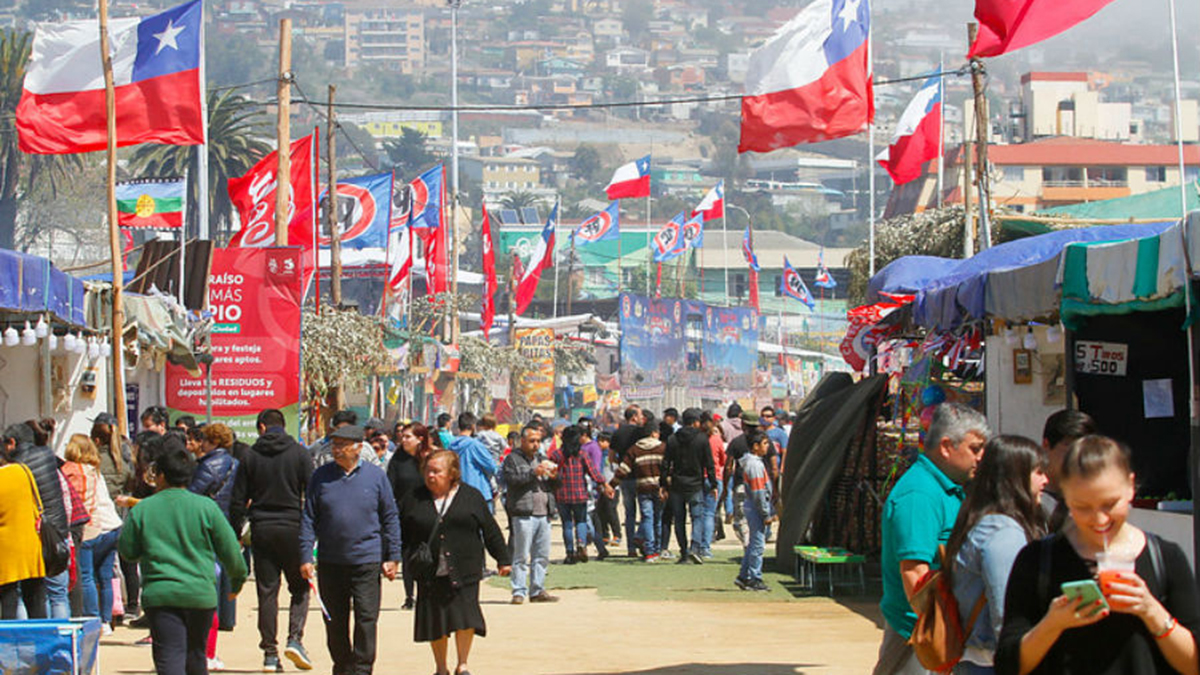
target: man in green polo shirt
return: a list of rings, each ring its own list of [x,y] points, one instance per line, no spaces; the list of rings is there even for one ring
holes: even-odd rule
[[[887,623],[874,675],[914,675],[925,672],[907,643],[916,619],[909,602],[917,583],[927,571],[939,567],[937,550],[948,541],[964,497],[963,485],[973,478],[990,432],[985,417],[977,411],[958,404],[941,404],[934,412],[921,455],[891,490],[883,509],[881,569],[883,582],[883,595],[880,606]]]

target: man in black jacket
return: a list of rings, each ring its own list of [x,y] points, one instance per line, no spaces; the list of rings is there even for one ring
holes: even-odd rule
[[[679,564],[701,564],[702,541],[700,529],[704,520],[704,505],[705,493],[715,492],[717,484],[711,450],[707,435],[701,425],[701,410],[689,407],[683,412],[681,429],[668,440],[664,456],[660,481],[662,488],[668,492],[669,503],[675,516],[675,532],[680,551]],[[690,514],[692,529],[690,547],[687,536],[686,514]]]
[[[309,584],[301,575],[298,543],[305,492],[313,469],[308,450],[293,439],[284,429],[285,420],[280,410],[268,409],[258,415],[257,424],[259,437],[239,467],[235,484],[230,516],[236,532],[240,532],[247,513],[250,521],[251,544],[259,609],[258,616],[260,647],[264,653],[264,671],[282,672],[276,639],[280,574],[286,578],[290,595],[288,638],[284,655],[302,670],[312,669],[312,663],[301,644],[309,602]]]
[[[636,405],[630,405],[624,411],[624,423],[619,426],[612,435],[611,448],[615,451],[618,464],[626,460],[628,451],[646,434],[643,428],[644,420],[641,409]],[[638,510],[638,500],[635,481],[622,481],[621,486],[621,499],[624,504],[625,526],[625,540],[628,556],[632,558],[640,558],[635,544]]]

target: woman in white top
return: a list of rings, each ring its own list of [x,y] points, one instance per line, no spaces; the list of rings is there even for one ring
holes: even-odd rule
[[[84,615],[100,617],[106,634],[111,632],[113,597],[113,576],[118,540],[122,523],[99,468],[101,462],[98,450],[89,437],[83,434],[75,434],[70,438],[65,451],[65,460],[78,465],[80,471],[73,478],[81,483],[76,486],[84,501],[90,520],[84,527],[83,541],[78,553],[79,582],[82,588]]]

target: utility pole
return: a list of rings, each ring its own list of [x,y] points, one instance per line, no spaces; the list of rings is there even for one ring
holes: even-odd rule
[[[128,435],[127,416],[122,364],[123,354],[123,274],[116,194],[116,155],[117,141],[114,81],[108,31],[108,0],[98,0],[100,45],[105,88],[107,156],[107,208],[111,261],[113,301],[111,326],[113,346],[111,362],[112,390],[114,405],[114,413],[118,422],[113,431],[115,437],[110,440],[112,448],[119,448],[120,439]]]
[[[278,164],[275,212],[275,246],[288,246],[288,222],[290,198],[290,87],[292,78],[291,67],[291,40],[292,24],[290,18],[282,18],[280,22],[279,55],[279,74],[277,84],[277,160]]]
[[[459,216],[458,212],[459,196],[459,156],[458,141],[459,135],[458,120],[458,68],[457,39],[458,13],[462,0],[447,0],[451,10],[451,119],[452,133],[451,156],[451,232],[449,247],[451,258],[451,291],[452,297],[450,335],[451,343],[457,345],[459,338],[460,326],[457,302],[458,296],[459,259]]]
[[[335,118],[334,103],[336,85],[330,84],[328,88],[327,121],[327,167],[326,217],[331,245],[331,302],[336,309],[342,305],[341,281],[342,271],[340,238],[341,234],[338,216],[338,206],[336,156],[336,139],[337,123]]]
[[[977,150],[977,179],[980,220],[980,246],[983,251],[991,246],[990,207],[990,192],[988,168],[988,152],[989,118],[984,90],[984,66],[982,60],[977,57],[970,60],[971,73],[974,98],[974,111],[976,120]],[[968,44],[973,44],[979,27],[974,21],[968,24]]]

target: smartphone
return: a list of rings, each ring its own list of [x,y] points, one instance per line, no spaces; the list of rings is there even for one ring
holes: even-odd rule
[[[1085,605],[1099,600],[1100,604],[1096,612],[1108,609],[1108,604],[1095,580],[1089,579],[1080,581],[1066,582],[1061,585],[1062,593],[1073,600],[1075,606],[1079,606],[1081,600]]]

